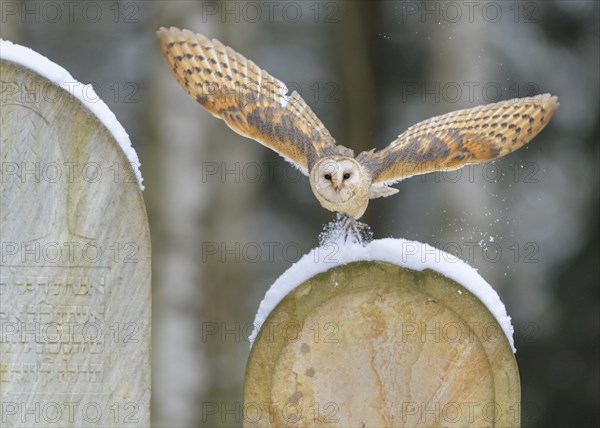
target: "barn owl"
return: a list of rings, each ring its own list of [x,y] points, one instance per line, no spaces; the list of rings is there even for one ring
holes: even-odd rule
[[[238,133],[271,148],[302,171],[309,178],[311,189],[322,207],[357,220],[364,214],[370,199],[391,196],[399,191],[388,186],[411,176],[442,170],[449,170],[498,158],[519,149],[537,135],[547,124],[558,107],[557,97],[547,94],[505,101],[452,112],[425,120],[412,126],[384,149],[365,151],[356,156],[352,150],[336,143],[326,128],[296,91],[289,94],[286,85],[231,48],[214,39],[173,27],[167,29],[163,27],[157,33],[164,58],[174,76],[183,88],[213,115],[224,120],[228,126]]]

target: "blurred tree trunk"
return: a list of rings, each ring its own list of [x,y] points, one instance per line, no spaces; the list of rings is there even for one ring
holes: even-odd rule
[[[373,3],[360,1],[339,2],[342,18],[337,28],[337,32],[341,70],[341,82],[343,106],[343,129],[342,137],[337,143],[353,149],[356,155],[362,151],[367,150],[373,147],[373,138],[377,124],[376,118],[378,114],[373,70],[370,55],[370,43],[373,21]],[[372,217],[368,210],[361,220],[368,223]]]
[[[244,249],[261,247],[264,236],[261,230],[253,221],[254,208],[260,187],[253,184],[245,172],[248,165],[262,165],[262,157],[266,155],[265,149],[258,144],[237,134],[198,105],[194,109],[196,120],[201,117],[207,123],[203,127],[205,138],[192,143],[205,147],[205,154],[198,157],[203,175],[199,184],[208,193],[205,207],[196,219],[196,226],[201,232],[195,264],[202,267],[194,284],[202,290],[202,301],[196,316],[196,346],[205,358],[203,369],[207,375],[200,395],[196,397],[194,412],[194,426],[232,426],[241,415],[240,403],[244,369],[249,348],[246,325],[252,320],[245,316],[249,293],[254,289],[257,271]],[[228,21],[214,29],[199,28],[191,23],[189,27],[234,48],[237,52],[248,52],[251,59],[253,32],[252,23],[243,21],[236,25]],[[218,415],[207,414],[212,405],[218,406]],[[215,167],[218,172],[213,176],[207,175]],[[222,409],[230,412],[222,415]]]
[[[244,367],[248,345],[244,330],[245,320],[240,316],[252,279],[241,251],[248,237],[248,211],[254,197],[253,189],[241,172],[249,161],[258,165],[261,147],[236,134],[206,111],[184,92],[161,64],[159,114],[165,123],[159,139],[161,179],[158,185],[161,194],[156,203],[158,214],[163,219],[157,252],[164,253],[154,259],[163,260],[160,272],[157,310],[160,328],[156,338],[157,347],[164,356],[159,356],[155,379],[155,406],[154,423],[160,426],[210,426],[231,425],[237,415],[228,414],[225,418],[219,414],[206,418],[207,406],[218,405],[230,410],[240,403]],[[246,53],[251,37],[233,41],[235,35],[228,24],[217,26],[202,24],[201,8],[179,7],[173,20],[173,8],[168,10],[170,17],[163,20],[219,40]]]
[[[208,115],[203,115],[200,107],[179,86],[162,60],[160,51],[156,42],[154,83],[156,104],[151,117],[145,120],[150,124],[158,123],[155,138],[158,143],[149,164],[143,170],[149,174],[148,188],[152,189],[151,206],[155,215],[153,233],[154,269],[156,274],[154,281],[154,319],[153,426],[195,426],[197,422],[197,402],[207,390],[208,364],[199,333],[203,302],[208,298],[201,282],[205,269],[201,262],[202,243],[205,233],[198,221],[210,207],[210,188],[202,184],[202,159],[210,159],[208,143],[214,120]],[[169,9],[165,8],[162,22],[183,26],[193,22],[194,14],[190,8],[174,2]]]

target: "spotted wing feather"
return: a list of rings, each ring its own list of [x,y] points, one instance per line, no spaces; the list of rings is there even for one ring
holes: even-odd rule
[[[222,119],[235,131],[274,150],[307,174],[317,160],[336,151],[335,141],[328,131],[296,91],[289,95],[285,84],[273,77],[240,54],[215,39],[210,40],[202,35],[172,27],[168,29],[162,27],[157,33],[164,58],[174,76],[185,90],[213,115]]]
[[[384,185],[399,181],[410,176],[434,171],[456,169],[468,164],[480,163],[501,157],[518,149],[535,137],[547,124],[558,107],[557,97],[546,94],[533,97],[514,99],[457,111],[425,120],[412,126],[387,147],[380,151],[362,152],[357,159],[365,166],[371,175],[374,185]]]

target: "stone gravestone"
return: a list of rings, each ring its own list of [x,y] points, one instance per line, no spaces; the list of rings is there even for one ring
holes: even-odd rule
[[[0,53],[1,101],[0,126],[1,133],[0,276],[0,425],[25,427],[150,426],[150,326],[151,306],[149,229],[137,169],[125,152],[129,142],[127,135],[107,108],[90,87],[78,83],[63,69],[31,50],[3,41]]]
[[[254,341],[247,365],[244,391],[243,424],[247,427],[293,426],[364,427],[515,427],[520,425],[520,388],[518,368],[513,354],[511,321],[497,295],[474,270],[455,257],[419,243],[396,240],[374,241],[365,248],[351,248],[334,252],[318,248],[302,259],[277,280],[265,297],[255,323]],[[461,279],[462,284],[439,272],[447,273]],[[392,260],[396,249],[398,262]],[[339,263],[343,257],[350,263]]]

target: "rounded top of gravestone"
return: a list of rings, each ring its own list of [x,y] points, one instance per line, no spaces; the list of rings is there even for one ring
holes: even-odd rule
[[[335,267],[358,261],[379,261],[386,262],[417,271],[429,269],[452,279],[471,292],[481,301],[496,319],[510,344],[512,351],[516,352],[513,339],[513,328],[505,307],[497,293],[479,274],[476,270],[460,258],[421,242],[390,238],[371,241],[366,245],[341,241],[327,242],[309,252],[277,279],[267,292],[259,307],[254,323],[254,330],[249,338],[252,343],[256,337],[262,324],[279,302],[292,290],[315,275]]]
[[[140,169],[140,161],[127,133],[114,114],[95,92],[91,84],[84,84],[74,79],[68,71],[39,53],[27,47],[13,43],[0,38],[0,60],[15,63],[36,73],[58,87],[63,89],[73,97],[83,103],[109,131],[122,149],[134,171],[141,190],[144,190],[143,181]],[[4,91],[10,88],[4,87]]]

